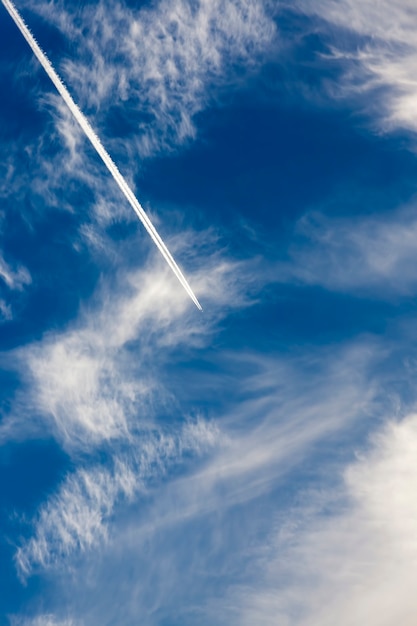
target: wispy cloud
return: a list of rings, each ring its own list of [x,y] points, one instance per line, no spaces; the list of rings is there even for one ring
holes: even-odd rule
[[[171,466],[179,463],[185,455],[198,454],[210,448],[218,439],[217,427],[201,421],[187,422],[176,435],[165,434],[161,431],[152,433],[144,431],[141,435],[132,439],[129,446],[114,456],[110,468],[108,462],[103,466],[94,466],[88,469],[80,469],[69,475],[57,492],[47,503],[42,506],[35,524],[33,537],[20,547],[16,554],[16,562],[20,575],[25,577],[35,570],[64,565],[67,558],[75,553],[76,557],[107,539],[109,521],[114,515],[116,505],[120,505],[123,500],[129,501],[148,490],[150,481],[160,480]]]
[[[32,278],[26,267],[15,263],[13,267],[5,260],[1,252],[0,253],[0,279],[8,289],[2,289],[4,297],[0,297],[0,314],[3,321],[9,321],[13,319],[13,308],[9,297],[12,291],[21,292],[32,283]]]
[[[178,410],[174,385],[166,386],[163,373],[172,351],[180,349],[187,351],[207,344],[230,306],[241,307],[250,303],[253,276],[244,274],[251,264],[234,262],[214,252],[208,262],[196,261],[194,275],[196,283],[206,295],[208,305],[205,317],[195,315],[161,263],[152,256],[142,270],[120,269],[116,277],[103,282],[93,304],[81,311],[79,319],[65,331],[46,334],[42,340],[26,346],[8,355],[8,363],[13,362],[25,381],[25,387],[17,396],[10,416],[5,416],[0,427],[3,440],[54,435],[57,440],[76,461],[78,467],[40,510],[33,537],[19,549],[16,559],[22,576],[28,575],[33,569],[65,564],[65,559],[97,545],[106,537],[108,520],[113,516],[115,507],[147,490],[149,481],[160,479],[168,466],[177,464],[182,458],[200,454],[217,442],[217,427],[201,419],[190,420]],[[174,249],[184,246],[189,256],[197,255],[199,244],[210,248],[212,235],[202,233],[172,241]],[[160,411],[168,412],[177,428],[169,429],[158,422],[157,416]],[[106,457],[106,463],[96,464],[97,454]],[[80,452],[89,455],[80,463]]]
[[[310,509],[301,507],[277,532],[276,539],[265,551],[257,582],[253,581],[254,588],[243,590],[238,602],[242,602],[236,624],[279,624],[329,626],[336,622],[342,625],[366,623],[372,626],[390,626],[395,623],[411,626],[414,622],[417,608],[414,584],[417,572],[417,551],[415,537],[416,504],[413,495],[417,474],[416,456],[417,444],[417,417],[413,414],[400,421],[391,421],[373,438],[372,447],[344,472],[343,485],[333,500],[323,494]]]
[[[48,606],[60,616],[61,576],[68,592],[68,573],[76,557],[78,576],[71,580],[71,600],[64,608],[77,619],[87,612],[93,621],[106,623],[114,619],[126,625],[138,620],[147,625],[155,625],[174,612],[184,624],[201,623],[234,623],[229,609],[218,607],[219,599],[239,577],[236,573],[246,574],[258,557],[259,535],[271,531],[278,505],[274,493],[285,483],[284,478],[306,463],[325,440],[337,446],[338,437],[344,437],[362,421],[375,418],[379,411],[378,388],[370,373],[373,361],[380,353],[375,345],[361,345],[286,359],[242,354],[228,358],[228,371],[203,381],[218,396],[226,383],[232,398],[228,412],[213,414],[213,423],[202,421],[192,426],[192,445],[182,447],[196,455],[199,449],[209,452],[196,463],[187,462],[186,471],[176,476],[172,472],[146,489],[146,497],[137,502],[150,471],[138,471],[134,461],[118,466],[116,471],[102,468],[95,479],[95,467],[88,477],[92,486],[87,495],[83,475],[76,474],[77,487],[73,489],[71,477],[42,509],[32,537],[17,557],[22,571],[55,566],[57,587],[52,591],[54,599]],[[93,581],[101,599],[77,583],[85,570]],[[175,442],[163,456],[168,464],[181,461]],[[108,585],[117,592],[117,602],[108,603],[103,594]],[[103,546],[99,551],[87,549],[98,545]],[[179,429],[179,442],[184,435]],[[160,455],[158,445],[153,450]]]
[[[68,464],[35,512],[23,521],[15,561],[20,577],[29,580],[30,595],[42,584],[42,599],[25,608],[39,618],[14,621],[25,626],[77,626],[86,623],[155,626],[165,623],[303,626],[412,624],[415,614],[416,543],[414,538],[417,418],[403,408],[409,395],[414,402],[414,334],[400,340],[362,336],[343,344],[276,347],[275,336],[258,352],[241,316],[224,322],[228,314],[254,303],[267,279],[381,298],[410,297],[417,288],[415,242],[417,219],[414,203],[395,211],[343,217],[310,212],[298,222],[285,262],[234,261],[210,233],[185,230],[169,243],[193,267],[189,277],[206,304],[204,316],[197,316],[160,261],[142,251],[142,269],[130,266],[137,241],[127,235],[118,253],[105,228],[124,211],[96,164],[84,159],[84,141],[56,96],[46,95],[41,102],[53,110],[55,127],[27,148],[34,162],[32,188],[53,207],[64,175],[80,193],[90,189],[98,229],[83,216],[79,232],[94,250],[112,260],[112,269],[102,276],[96,293],[75,319],[3,357],[21,378],[10,412],[0,423],[0,439],[5,441],[52,436],[67,455]],[[154,156],[186,144],[198,131],[198,114],[226,88],[236,89],[277,44],[273,3],[250,0],[161,1],[134,8],[113,0],[87,3],[23,0],[18,4],[44,18],[43,28],[56,25],[71,45],[71,60],[51,50],[63,75],[134,181],[137,171],[131,155]],[[402,127],[411,130],[412,72],[415,48],[407,20],[414,10],[409,4],[319,0],[315,4],[301,0],[294,6],[320,18],[314,23],[329,43],[332,60],[346,71],[340,84],[328,88],[334,97],[360,96],[382,130]],[[11,188],[0,187],[2,198],[11,193],[18,176],[12,164],[3,167]],[[398,389],[410,385],[400,402],[405,419],[394,419]],[[368,94],[380,89],[385,99],[373,108]],[[78,210],[70,191],[60,208]],[[18,287],[18,270],[10,260],[9,272]],[[379,430],[368,445],[368,432]],[[227,322],[228,338],[220,332]]]
[[[27,385],[25,391],[18,398],[14,417],[6,418],[2,424],[2,437],[9,437],[14,430],[17,437],[31,429],[43,429],[47,423],[59,441],[66,448],[86,448],[116,439],[124,439],[135,430],[139,419],[143,424],[152,419],[152,405],[157,395],[160,405],[168,392],[159,384],[158,367],[165,363],[171,349],[205,345],[218,321],[230,308],[243,306],[250,301],[252,274],[243,275],[250,264],[233,262],[214,252],[209,260],[199,267],[201,261],[195,260],[194,283],[207,302],[207,314],[200,319],[191,312],[184,297],[169,278],[158,260],[153,258],[140,270],[119,269],[116,281],[103,282],[94,304],[80,313],[80,318],[66,332],[46,334],[41,342],[27,345],[9,356],[9,362],[14,361]],[[172,247],[177,250],[181,245],[192,256],[197,254],[199,245],[209,245],[211,234],[189,237],[185,234],[180,240],[173,240]],[[42,422],[16,417],[16,413],[25,416],[27,409],[32,413],[35,406]]]
[[[236,67],[254,68],[275,43],[276,27],[268,5],[258,0],[204,0],[195,4],[185,0],[166,1],[162,0],[154,5],[137,9],[130,8],[120,2],[109,1],[86,5],[73,12],[62,2],[25,2],[28,6],[59,27],[72,42],[76,41],[80,54],[78,59],[67,59],[62,67],[65,78],[75,91],[83,106],[92,107],[101,124],[112,125],[106,111],[123,117],[125,127],[137,135],[131,147],[143,157],[164,150],[169,150],[195,136],[194,116],[209,103],[219,85],[233,84],[237,79]],[[88,24],[88,37],[84,34]]]
[[[225,88],[234,91],[245,82],[245,75],[260,66],[276,46],[276,27],[269,4],[255,0],[241,0],[191,3],[185,0],[157,3],[138,9],[112,0],[75,6],[61,1],[51,2],[24,0],[17,4],[27,17],[27,9],[42,17],[45,23],[58,28],[69,43],[71,53],[47,50],[72,93],[118,163],[121,171],[134,191],[138,159],[173,150],[196,135],[196,114],[210,105]],[[30,214],[31,229],[36,227],[49,214],[51,209],[70,212],[81,222],[79,231],[85,245],[91,246],[92,221],[95,227],[94,242],[101,238],[103,230],[116,221],[128,221],[133,217],[113,182],[109,181],[101,164],[92,159],[82,133],[58,95],[24,75],[21,77],[33,105],[43,113],[48,108],[48,115],[43,115],[34,135],[30,125],[22,125],[21,132],[25,134],[25,148],[13,147],[13,153],[7,163],[7,185],[0,188],[8,203],[20,201],[22,215]],[[39,35],[39,23],[33,13],[30,19]],[[30,160],[30,170],[20,166]],[[80,211],[80,196],[84,205]]]
[[[2,315],[4,320],[8,320],[12,319],[13,316],[12,311],[10,305],[6,303],[3,299],[0,299],[0,311]]]
[[[414,34],[417,21],[416,6],[412,0],[400,0],[395,3],[383,0],[376,4],[369,0],[320,0],[312,2],[308,0],[297,0],[295,6],[309,14],[320,17],[321,23],[315,27],[326,35],[329,44],[330,56],[343,70],[343,75],[337,83],[328,83],[331,93],[336,97],[350,98],[359,97],[365,110],[373,116],[375,126],[384,131],[403,129],[415,133],[417,129],[415,106],[417,99],[417,47]]]
[[[292,262],[279,264],[278,271],[281,280],[289,280],[310,285],[320,285],[330,290],[346,292],[355,292],[385,299],[397,296],[409,296],[415,293],[417,286],[417,255],[415,243],[417,232],[417,213],[414,204],[389,212],[347,218],[326,216],[319,213],[309,213],[300,220],[296,227],[296,236],[289,249]]]
[[[379,412],[381,388],[371,373],[374,361],[381,353],[376,343],[358,342],[358,345],[341,347],[288,358],[241,353],[229,362],[230,371],[219,374],[218,380],[209,378],[203,382],[220,393],[222,385],[227,384],[232,405],[229,411],[216,415],[223,439],[223,443],[205,466],[172,487],[177,501],[183,503],[181,511],[176,511],[171,521],[177,524],[190,516],[203,515],[247,504],[270,493],[281,479],[292,471],[314,451],[314,446],[327,439],[355,428],[359,421],[373,418]],[[155,506],[154,519],[169,520],[170,516],[162,502]]]
[[[133,209],[156,246],[175,275],[198,309],[202,310],[201,306],[186,279],[147,214],[101,142],[95,131],[77,105],[46,55],[35,39],[11,0],[1,0],[18,28],[65,103],[100,157],[122,193]]]
[[[37,617],[33,619],[28,619],[16,617],[11,617],[10,622],[11,626],[77,626],[81,623],[75,623],[72,619],[56,620],[54,616],[50,614],[45,614]]]
[[[0,253],[0,276],[9,288],[15,290],[21,290],[27,285],[31,283],[31,277],[27,269],[21,266],[16,269],[12,269],[10,265],[6,261]]]

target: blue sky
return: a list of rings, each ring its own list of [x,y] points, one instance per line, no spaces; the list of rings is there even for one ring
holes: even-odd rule
[[[417,10],[411,0],[303,0],[276,2],[257,0],[90,0],[15,0],[20,12],[158,229],[204,308],[199,312],[170,271],[110,175],[79,128],[4,7],[0,4],[0,203],[0,525],[0,626],[185,626],[189,625],[372,626],[413,625],[415,620],[417,435],[416,393],[417,189],[416,177]]]

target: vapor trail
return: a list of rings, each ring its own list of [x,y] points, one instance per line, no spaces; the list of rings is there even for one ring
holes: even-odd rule
[[[54,69],[48,58],[40,47],[11,0],[1,0],[6,9],[17,26],[57,90],[86,135],[134,210],[164,258],[185,290],[199,310],[203,310],[201,306],[184,276],[149,218],[127,183],[86,118],[74,101],[63,82]]]

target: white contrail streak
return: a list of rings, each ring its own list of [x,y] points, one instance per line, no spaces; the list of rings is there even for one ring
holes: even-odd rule
[[[57,74],[45,53],[41,49],[11,0],[2,0],[3,4],[52,82],[66,104],[106,166],[159,250],[179,281],[198,309],[202,310],[201,306],[184,276],[149,218],[127,183],[86,118],[72,98],[63,82]]]

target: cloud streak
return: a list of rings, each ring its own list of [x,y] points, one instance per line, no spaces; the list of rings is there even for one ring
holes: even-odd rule
[[[388,300],[397,297],[408,297],[415,293],[417,288],[417,255],[415,242],[417,233],[417,213],[414,201],[407,206],[399,208],[393,211],[365,216],[345,217],[335,217],[317,212],[310,212],[298,221],[295,230],[295,237],[289,248],[290,263],[284,262],[278,264],[279,280],[309,285],[318,285],[335,292],[351,292]]]
[[[326,85],[331,95],[336,98],[352,99],[353,97],[363,104],[364,110],[375,119],[375,127],[385,132],[401,129],[415,134],[417,130],[417,121],[415,113],[417,97],[417,49],[415,35],[417,16],[416,6],[413,0],[403,0],[393,3],[388,0],[382,0],[376,4],[369,0],[299,0],[291,5],[291,9],[300,9],[308,15],[320,18],[320,22],[313,25],[314,30],[324,34],[329,51],[329,59],[342,68],[342,74],[337,83],[327,80]]]
[[[176,435],[156,431],[151,434],[144,432],[133,440],[127,449],[114,455],[112,461],[104,466],[94,466],[87,469],[80,469],[67,477],[56,494],[49,499],[41,508],[35,523],[34,535],[17,550],[15,560],[20,575],[25,578],[36,570],[65,565],[66,560],[75,554],[79,555],[107,540],[110,519],[114,514],[116,505],[120,506],[123,500],[128,502],[147,492],[151,481],[156,482],[162,479],[169,467],[179,463],[186,456],[200,454],[215,444],[218,439],[218,430],[215,426],[201,421],[186,423]]]
[[[19,266],[17,270],[13,270],[10,266],[5,260],[0,253],[0,276],[8,287],[13,290],[22,290],[26,284],[27,285],[31,283],[31,277],[27,269]]]
[[[11,626],[81,626],[80,622],[75,623],[72,619],[56,620],[54,616],[50,614],[44,614],[32,619],[28,619],[16,617],[9,617]]]
[[[57,90],[87,137],[104,163],[122,192],[142,223],[158,249],[186,292],[199,310],[202,308],[190,286],[154,226],[110,156],[107,152],[93,129],[71,96],[47,57],[39,46],[14,5],[10,0],[2,0],[3,4]]]

